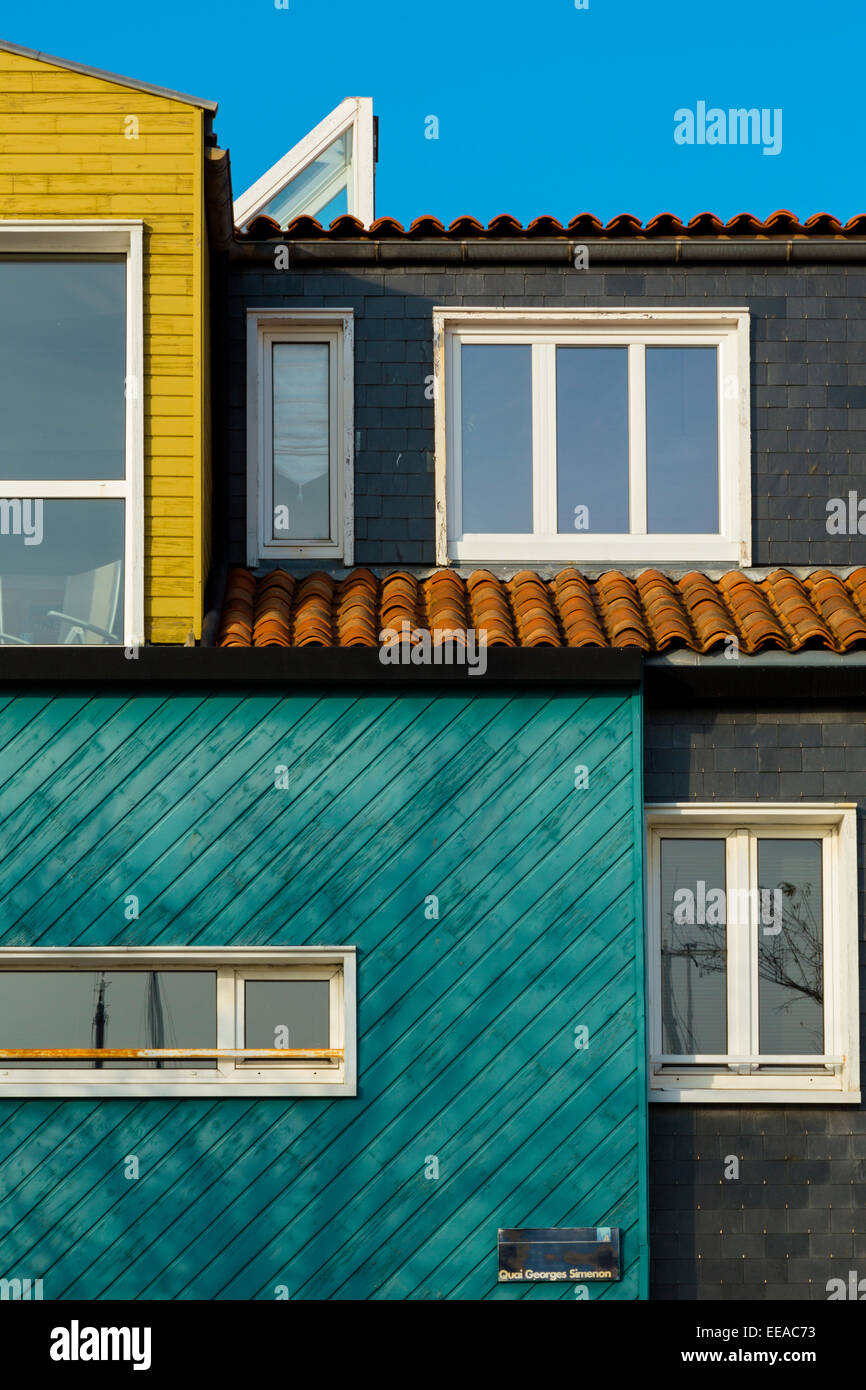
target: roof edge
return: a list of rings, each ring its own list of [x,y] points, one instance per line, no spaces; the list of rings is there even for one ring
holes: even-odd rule
[[[218,103],[150,83],[131,78],[85,64],[65,59],[7,41],[0,38],[0,50],[65,69],[104,80],[119,85],[201,108],[215,114],[218,108]]]

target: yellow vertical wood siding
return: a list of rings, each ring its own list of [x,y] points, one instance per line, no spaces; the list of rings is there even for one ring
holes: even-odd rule
[[[145,524],[145,631],[147,640],[160,643],[184,642],[190,631],[200,636],[205,565],[209,564],[209,481],[205,481],[209,435],[206,371],[207,291],[203,178],[203,110],[189,104],[0,50],[0,218],[56,219],[88,218],[141,219],[144,224]]]

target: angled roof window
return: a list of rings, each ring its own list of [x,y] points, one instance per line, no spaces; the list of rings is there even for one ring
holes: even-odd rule
[[[374,122],[371,98],[348,98],[234,202],[235,223],[240,227],[246,226],[258,215],[270,216],[284,228],[299,215],[310,215],[326,227],[337,217],[345,213],[355,216],[367,227],[374,221]]]

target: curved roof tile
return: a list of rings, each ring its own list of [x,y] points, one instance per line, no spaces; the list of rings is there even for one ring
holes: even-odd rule
[[[725,222],[712,212],[701,212],[685,223],[673,213],[663,212],[643,223],[635,214],[619,213],[605,224],[592,213],[582,212],[571,218],[566,225],[551,215],[537,215],[524,227],[516,217],[502,212],[491,219],[487,226],[469,214],[460,215],[446,228],[441,220],[427,213],[413,220],[407,229],[393,217],[379,217],[366,229],[357,218],[345,213],[326,227],[308,215],[298,216],[284,230],[271,218],[259,213],[244,231],[235,233],[242,240],[260,241],[275,238],[313,239],[328,238],[404,239],[431,238],[471,239],[475,238],[592,237],[615,239],[624,237],[801,236],[830,236],[857,237],[866,235],[866,213],[854,215],[845,224],[828,212],[817,212],[802,221],[794,213],[781,208],[763,220],[748,212],[738,213]]]
[[[681,648],[707,654],[733,638],[745,654],[774,649],[795,653],[809,647],[843,653],[866,643],[866,567],[844,578],[822,568],[801,579],[780,568],[758,581],[734,570],[715,581],[696,570],[675,581],[651,568],[634,578],[614,569],[590,580],[574,567],[565,567],[550,579],[525,569],[506,581],[483,569],[464,577],[446,568],[422,578],[401,570],[379,577],[360,567],[339,581],[322,571],[299,578],[277,569],[259,578],[239,567],[229,573],[218,638],[219,646],[377,646],[384,630],[430,631],[436,643],[453,633],[462,641],[469,628],[485,633],[488,646],[638,647],[650,654]]]

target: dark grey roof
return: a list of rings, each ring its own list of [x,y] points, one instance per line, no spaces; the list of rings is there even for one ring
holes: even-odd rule
[[[67,60],[0,39],[0,49],[24,57],[44,62],[62,68],[98,78],[130,88],[139,90],[201,108],[216,113],[218,103],[120,75],[80,63]]]

